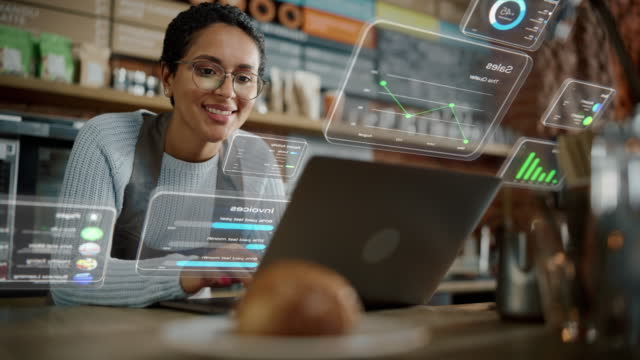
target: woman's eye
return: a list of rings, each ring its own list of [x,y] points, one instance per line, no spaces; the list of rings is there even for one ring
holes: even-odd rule
[[[250,76],[246,75],[240,74],[236,76],[236,81],[237,81],[244,84],[251,83],[253,79]]]
[[[198,75],[203,76],[214,76],[218,74],[218,73],[217,69],[208,67],[198,67],[196,70]]]

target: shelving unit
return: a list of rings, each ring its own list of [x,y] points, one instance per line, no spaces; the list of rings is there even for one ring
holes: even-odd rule
[[[141,108],[156,112],[170,111],[172,108],[167,98],[157,97],[136,96],[128,93],[106,88],[90,88],[74,84],[56,83],[35,78],[27,78],[9,75],[0,75],[0,91],[3,95],[3,100],[19,103],[26,103],[25,99],[31,99],[28,103],[47,105],[102,109],[106,111],[133,111]],[[258,127],[268,127],[275,130],[304,133],[319,136],[323,134],[323,121],[315,121],[291,115],[275,113],[263,114],[253,113],[248,120],[247,125]],[[509,154],[510,148],[504,145],[488,144],[482,152],[486,155],[504,157]]]

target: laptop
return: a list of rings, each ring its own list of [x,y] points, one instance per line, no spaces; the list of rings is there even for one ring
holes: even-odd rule
[[[292,258],[314,262],[331,268],[345,277],[356,289],[366,309],[395,308],[427,303],[454,260],[466,237],[471,233],[494,198],[500,186],[500,179],[492,176],[468,174],[443,170],[402,166],[325,157],[314,157],[309,161],[292,195],[290,203],[269,245],[257,271],[278,260]],[[233,301],[213,299],[215,313],[224,305],[233,306]],[[201,311],[207,305],[194,303],[193,311]],[[181,309],[188,310],[183,303]]]

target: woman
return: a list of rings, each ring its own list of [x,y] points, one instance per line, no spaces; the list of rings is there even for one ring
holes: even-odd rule
[[[186,189],[224,189],[263,194],[280,195],[284,193],[281,181],[242,177],[240,182],[222,175],[221,160],[229,139],[247,119],[263,86],[262,76],[265,64],[264,38],[248,16],[235,7],[205,3],[182,12],[171,22],[166,30],[161,61],[161,73],[165,94],[172,101],[173,113],[156,115],[144,111],[101,115],[87,122],[80,132],[74,145],[63,184],[62,195],[66,202],[114,206],[118,211],[111,256],[108,262],[104,285],[98,289],[52,289],[53,299],[58,304],[91,304],[132,306],[141,307],[163,300],[182,298],[208,286],[227,286],[235,280],[205,272],[191,276],[153,277],[141,277],[136,272],[135,258],[149,195],[157,186]]]

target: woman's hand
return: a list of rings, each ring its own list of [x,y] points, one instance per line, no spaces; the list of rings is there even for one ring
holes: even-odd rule
[[[192,294],[206,287],[218,288],[227,287],[233,284],[240,283],[246,285],[251,281],[252,273],[245,271],[235,271],[229,270],[221,271],[203,270],[200,268],[184,268],[180,275],[180,284],[185,293]],[[226,257],[239,258],[257,258],[256,254],[242,248],[234,248],[226,248],[216,249],[202,258],[202,261],[206,261],[212,258]]]

